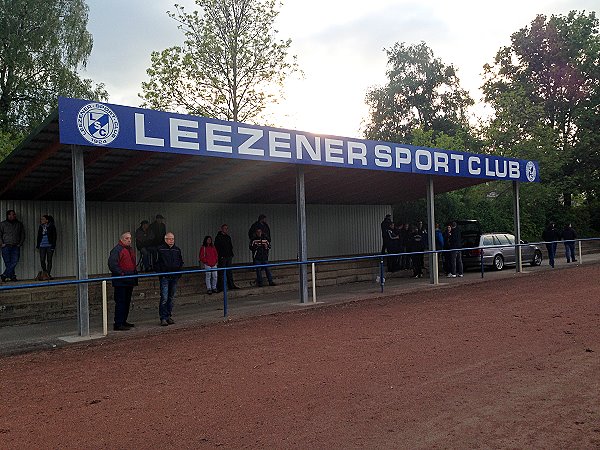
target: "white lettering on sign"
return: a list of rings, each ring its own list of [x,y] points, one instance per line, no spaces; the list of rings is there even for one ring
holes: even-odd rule
[[[145,118],[144,114],[140,113],[135,113],[135,140],[136,144],[154,146],[160,147],[164,147],[164,139],[160,138],[146,136],[145,131]]]
[[[190,131],[180,129],[182,128],[198,128],[198,123],[195,121],[186,120],[184,119],[170,118],[169,122],[170,134],[170,146],[173,148],[178,148],[195,150],[199,150],[199,143],[197,142],[198,134],[196,131]],[[192,139],[196,141],[181,141],[180,138]]]
[[[241,144],[238,149],[238,154],[260,156],[264,156],[264,149],[258,148],[254,148],[251,146],[263,137],[264,133],[262,130],[252,128],[238,127],[238,133],[240,134],[249,136],[248,139],[244,140]]]
[[[348,144],[348,164],[354,164],[354,160],[359,160],[363,166],[367,166],[367,149],[364,143],[349,141]]]
[[[324,139],[325,149],[325,160],[328,162],[339,163],[343,165],[344,161],[343,157],[334,155],[342,155],[343,151],[342,144],[343,146],[343,141],[336,139],[326,138]]]
[[[310,142],[307,137],[299,133],[296,137],[296,157],[299,161],[303,159],[303,154],[302,150],[305,149],[307,153],[311,160],[316,161],[321,161],[321,141],[319,136],[314,137],[315,143],[314,147]]]
[[[432,165],[431,154],[428,150],[418,149],[415,153],[415,165],[417,169],[425,171],[431,170]]]
[[[376,145],[374,150],[375,152],[375,165],[379,167],[392,167],[392,155],[391,157],[392,149],[388,146],[379,144]]]
[[[269,134],[269,156],[281,158],[291,159],[292,155],[290,149],[290,142],[291,137],[289,133],[270,131]],[[279,150],[281,149],[288,149],[286,150]]]
[[[469,174],[474,175],[480,175],[481,173],[481,167],[480,169],[481,162],[480,158],[476,156],[470,156],[468,159],[468,168]],[[476,163],[478,167],[474,167]]]
[[[206,149],[208,152],[229,153],[233,152],[231,144],[232,141],[231,136],[232,126],[210,123],[206,123]],[[218,132],[223,133],[228,133],[226,134],[215,134]],[[223,143],[227,143],[230,145],[223,145]]]

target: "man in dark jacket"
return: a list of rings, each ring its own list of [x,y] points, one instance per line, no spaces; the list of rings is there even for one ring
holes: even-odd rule
[[[228,224],[223,224],[220,230],[215,237],[214,242],[218,255],[218,268],[224,268],[231,267],[234,254],[233,251],[232,239],[228,233]],[[228,289],[239,289],[239,287],[235,285],[233,278],[233,270],[227,270],[227,283]],[[217,291],[221,291],[223,288],[223,271],[218,271]]]
[[[249,247],[252,253],[253,261],[254,265],[259,265],[268,264],[268,257],[271,246],[269,240],[264,237],[261,228],[257,228],[254,236],[250,243]],[[275,286],[269,267],[256,268],[256,277],[257,286],[261,287],[263,286],[262,269],[264,269],[270,286]]]
[[[565,252],[567,263],[573,262],[577,262],[577,259],[575,257],[575,239],[578,237],[570,222],[564,229],[562,233],[562,239],[564,240]]]
[[[135,251],[132,247],[132,237],[130,232],[126,232],[121,235],[119,243],[111,250],[108,261],[109,268],[113,277],[117,277],[136,274],[136,256]],[[138,283],[137,278],[130,278],[126,279],[117,279],[113,280],[115,308],[114,317],[114,330],[119,331],[125,331],[135,326],[131,323],[127,322],[133,289]]]
[[[546,247],[548,252],[549,264],[553,269],[555,265],[555,257],[557,246],[557,241],[559,241],[561,237],[559,232],[556,227],[554,222],[550,222],[544,231],[542,237],[545,242]]]
[[[135,237],[136,247],[140,252],[142,257],[143,269],[147,272],[151,270],[157,257],[157,246],[154,245],[154,235],[150,228],[148,220],[141,220],[140,227],[136,230]]]
[[[449,248],[451,250],[450,255],[450,272],[447,276],[448,278],[463,277],[462,248],[462,236],[456,222],[452,222],[451,227],[447,235]]]
[[[256,234],[256,229],[261,229],[262,233],[262,237],[266,239],[271,243],[271,235],[270,228],[266,220],[267,216],[263,214],[260,214],[257,221],[251,226],[248,232],[248,236],[251,241]]]
[[[160,301],[159,305],[160,325],[165,326],[175,323],[172,317],[173,302],[176,292],[177,282],[182,275],[178,274],[166,275],[159,276],[160,290]],[[165,243],[158,247],[158,257],[157,268],[158,272],[179,272],[183,266],[183,262],[181,250],[175,244],[175,238],[173,232],[167,232],[164,238]]]
[[[15,273],[15,269],[20,259],[20,251],[25,239],[25,233],[23,225],[17,218],[15,210],[8,210],[6,213],[6,220],[0,223],[0,246],[5,266],[5,270],[1,277],[2,282],[11,281],[18,281]]]
[[[381,227],[382,240],[383,240],[382,246],[381,253],[382,254],[386,253],[387,249],[388,229],[390,228],[390,224],[392,223],[391,215],[387,214],[384,218],[380,225]]]

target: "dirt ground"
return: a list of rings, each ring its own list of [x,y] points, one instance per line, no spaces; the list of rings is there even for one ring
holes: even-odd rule
[[[40,448],[339,448],[502,448],[587,449],[600,447],[600,265],[536,273],[467,286],[453,280],[453,287],[212,325],[183,328],[172,327],[149,335],[136,334],[50,351],[0,358],[0,447],[7,449]]]

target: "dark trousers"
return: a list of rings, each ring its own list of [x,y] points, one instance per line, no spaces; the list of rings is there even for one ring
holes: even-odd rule
[[[115,312],[114,317],[114,326],[120,326],[127,322],[130,306],[133,289],[133,286],[124,286],[122,287],[114,287]]]
[[[40,247],[39,249],[40,257],[40,261],[42,270],[44,271],[49,275],[51,274],[52,266],[52,261],[54,249],[49,247]]]
[[[462,254],[461,250],[453,250],[450,252],[451,258],[451,273],[454,275],[462,275],[463,273],[463,269]]]
[[[567,263],[571,262],[571,259],[574,263],[575,262],[577,261],[575,255],[575,242],[573,241],[566,241],[564,244],[565,248],[565,252]]]
[[[16,279],[15,270],[16,267],[20,258],[20,247],[17,245],[10,245],[6,244],[1,250],[5,266],[5,270],[3,274],[4,277],[12,279]]]
[[[266,267],[262,268],[256,268],[257,285],[262,287],[263,283],[262,272],[263,268],[265,272],[268,280],[269,284],[273,283],[272,275],[269,269],[269,267]],[[253,261],[255,265],[259,265],[268,264],[268,260],[256,259],[256,257]]]
[[[232,266],[232,261],[233,257],[219,257],[218,262],[218,268],[227,268]],[[233,274],[233,270],[227,270],[227,286],[230,290],[234,285]],[[223,289],[223,271],[218,271],[218,276],[217,287],[218,291]]]
[[[557,247],[557,243],[555,242],[551,242],[553,243],[547,243],[546,246],[548,253],[549,263],[551,267],[554,267],[555,263],[555,256]]]

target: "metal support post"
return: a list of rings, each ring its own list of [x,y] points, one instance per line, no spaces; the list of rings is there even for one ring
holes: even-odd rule
[[[76,275],[79,280],[88,279],[87,258],[87,243],[86,220],[86,201],[84,175],[84,166],[83,151],[81,147],[72,144],[71,148],[73,180],[73,200],[75,224],[74,242],[77,259]],[[88,287],[87,283],[81,283],[77,285],[77,304],[78,332],[80,336],[90,336],[89,317],[89,308]]]
[[[430,174],[427,180],[427,209],[428,245],[430,250],[436,250],[435,220],[434,187],[433,178]],[[439,284],[438,253],[430,253],[429,256],[430,280],[431,284]]]
[[[316,284],[316,275],[315,264],[314,261],[311,265],[312,285],[312,289],[313,303],[317,303]]]
[[[302,165],[297,165],[296,188],[297,221],[298,239],[298,261],[307,262],[307,238],[306,215],[306,207],[304,169]],[[299,264],[299,291],[301,303],[307,303],[308,299],[308,285],[307,268],[306,264]]]
[[[514,218],[515,240],[515,252],[516,272],[519,273],[523,272],[522,265],[522,247],[520,246],[521,240],[520,208],[520,187],[519,182],[515,180],[513,183],[513,208]]]

